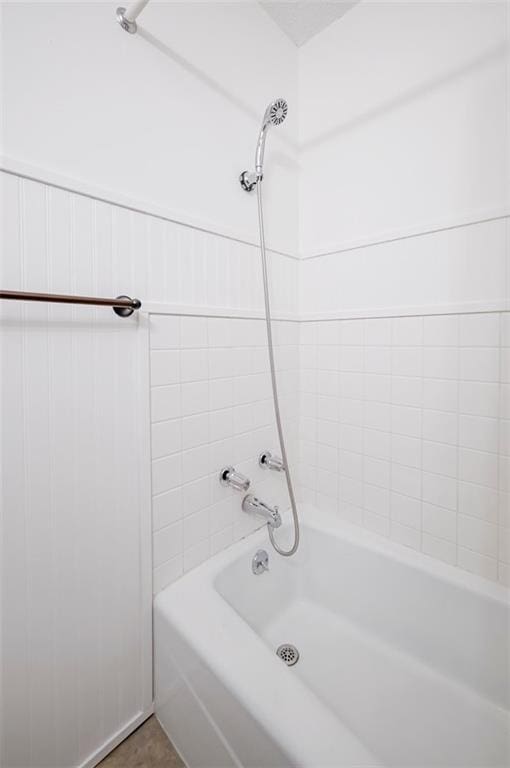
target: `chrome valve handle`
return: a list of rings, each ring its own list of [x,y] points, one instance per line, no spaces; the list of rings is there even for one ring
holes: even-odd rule
[[[231,466],[227,466],[222,469],[219,476],[219,480],[222,485],[231,487],[235,490],[246,492],[250,486],[250,480],[245,476],[238,472]]]

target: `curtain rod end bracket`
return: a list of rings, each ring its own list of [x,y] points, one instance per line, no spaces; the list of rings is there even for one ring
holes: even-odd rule
[[[125,14],[127,9],[124,7],[118,7],[116,11],[116,17],[117,21],[122,28],[127,32],[134,35],[137,31],[137,25],[136,21],[132,21],[126,18]]]
[[[124,318],[129,317],[133,314],[135,310],[139,310],[141,307],[141,301],[138,299],[131,299],[130,297],[123,295],[115,297],[118,299],[127,300],[131,301],[131,307],[119,306],[114,306],[113,311],[120,317]]]

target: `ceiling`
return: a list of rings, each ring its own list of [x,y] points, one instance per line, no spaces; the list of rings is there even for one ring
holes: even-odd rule
[[[302,45],[319,32],[346,13],[359,0],[259,0],[262,6],[289,38],[298,46]]]

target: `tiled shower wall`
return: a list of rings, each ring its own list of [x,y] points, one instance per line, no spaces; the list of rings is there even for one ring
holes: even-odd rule
[[[310,322],[300,323],[300,442],[299,479],[301,499],[414,549],[486,577],[510,584],[510,312]]]
[[[262,522],[240,510],[243,494],[219,485],[219,472],[225,466],[232,465],[252,480],[251,490],[271,504],[279,504],[284,510],[288,504],[283,476],[259,469],[257,458],[263,450],[278,450],[271,393],[264,321],[255,319],[167,315],[151,315],[150,326],[151,352],[151,393],[154,592],[159,590],[212,555],[259,527]],[[297,443],[298,388],[297,384],[299,325],[295,322],[274,322],[275,348],[283,414],[291,456]]]

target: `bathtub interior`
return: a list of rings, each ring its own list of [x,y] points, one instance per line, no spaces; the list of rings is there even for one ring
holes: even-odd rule
[[[347,537],[326,535],[324,531],[308,525],[303,528],[302,547],[297,557],[288,560],[270,555],[270,571],[254,578],[246,555],[232,562],[215,577],[214,588],[273,651],[282,643],[293,643],[300,652],[299,662],[287,672],[298,676],[384,764],[404,765],[493,766],[507,765],[509,756],[508,712],[509,704],[509,607],[499,595],[477,590],[441,567],[421,567],[419,558],[414,564],[376,547],[363,546]]]

